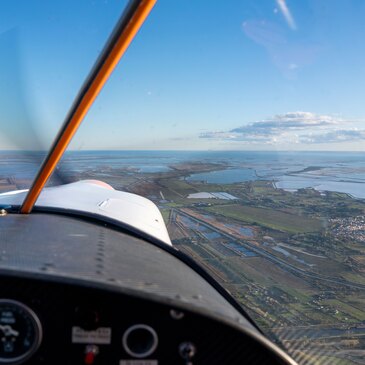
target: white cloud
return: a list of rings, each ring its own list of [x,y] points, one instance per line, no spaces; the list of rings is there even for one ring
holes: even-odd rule
[[[256,17],[243,19],[242,24],[242,29],[245,36],[264,48],[267,52],[270,60],[278,69],[283,76],[289,79],[295,79],[302,70],[314,64],[320,55],[325,49],[326,46],[317,41],[315,42],[307,37],[309,39],[299,39],[292,36],[292,31],[297,29],[297,25],[294,18],[287,5],[288,1],[284,0],[275,0],[273,12],[277,15],[282,15],[285,20],[286,24],[282,21],[281,17],[277,16],[268,18]]]
[[[261,121],[257,121],[228,131],[218,131],[201,133],[200,138],[229,141],[239,141],[248,144],[310,144],[348,142],[353,141],[365,140],[365,130],[359,130],[351,126],[351,121],[327,115],[320,115],[309,112],[296,111],[277,115]],[[345,124],[349,126],[349,129],[344,129]]]
[[[337,120],[330,116],[324,115],[317,115],[313,113],[307,112],[298,111],[296,112],[291,112],[283,114],[276,115],[273,117],[262,121],[258,121],[247,125],[242,127],[233,129],[232,132],[236,132],[259,131],[265,134],[270,134],[275,133],[281,130],[296,129],[304,129],[310,127],[325,127],[339,124]]]
[[[276,0],[276,2],[280,10],[289,26],[292,30],[296,30],[297,28],[295,21],[287,5],[285,0]]]
[[[300,142],[308,144],[332,143],[347,142],[351,142],[365,140],[365,130],[350,129],[352,130],[337,130],[325,133],[320,134],[316,134],[300,135]]]

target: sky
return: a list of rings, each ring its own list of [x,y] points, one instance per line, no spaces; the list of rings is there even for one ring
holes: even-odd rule
[[[101,149],[206,150],[365,150],[365,113],[364,108],[365,2],[361,0],[172,0],[159,0],[154,9],[89,112],[69,148],[79,150]],[[77,93],[126,4],[124,0],[88,0],[72,1],[15,0],[2,5],[0,19],[0,149],[47,149],[62,123]]]

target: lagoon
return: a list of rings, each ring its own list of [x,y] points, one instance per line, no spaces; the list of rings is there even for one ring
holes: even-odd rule
[[[199,173],[190,175],[186,180],[191,181],[202,181],[207,183],[224,184],[229,184],[242,182],[247,181],[257,180],[257,178],[255,170],[250,168],[242,168],[238,169],[230,169],[214,171],[203,173]]]

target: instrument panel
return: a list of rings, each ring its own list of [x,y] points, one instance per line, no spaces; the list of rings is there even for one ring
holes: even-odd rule
[[[239,364],[280,364],[279,360],[259,342],[230,325],[217,321],[202,314],[191,312],[171,305],[108,290],[36,279],[1,276],[0,281],[0,364],[33,364],[140,365],[154,365]]]

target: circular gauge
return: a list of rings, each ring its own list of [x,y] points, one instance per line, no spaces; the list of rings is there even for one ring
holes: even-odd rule
[[[42,331],[40,321],[34,312],[24,304],[13,300],[5,299],[0,299],[0,364],[18,364],[22,363],[30,357],[38,348],[41,342],[42,336]]]

